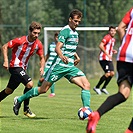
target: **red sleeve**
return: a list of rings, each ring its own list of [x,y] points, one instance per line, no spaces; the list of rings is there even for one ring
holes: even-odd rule
[[[9,41],[8,43],[8,47],[11,48],[21,45],[24,40],[25,40],[25,36],[22,37],[18,38],[16,38],[14,39]]]
[[[42,45],[41,41],[38,40],[38,49],[36,53],[39,55],[44,55],[43,43]]]
[[[132,7],[125,15],[122,20],[126,25],[130,22],[131,19],[130,14],[131,16],[131,12],[133,9]]]
[[[105,38],[102,39],[102,41],[105,45],[109,42],[110,38],[110,37],[111,36],[107,35],[103,37]]]

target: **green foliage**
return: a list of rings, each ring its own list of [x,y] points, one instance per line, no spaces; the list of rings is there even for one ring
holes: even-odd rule
[[[43,27],[48,26],[63,26],[67,24],[68,20],[68,16],[71,10],[75,8],[80,9],[83,13],[83,18],[81,23],[80,26],[109,26],[111,25],[118,26],[118,24],[121,20],[127,10],[128,10],[132,7],[133,3],[131,0],[125,0],[127,1],[121,0],[60,0],[62,1],[56,0],[23,0],[25,1],[19,0],[0,0],[0,47],[7,42],[12,39],[19,36],[26,35],[28,32],[28,28],[29,24],[33,21],[37,21],[41,23]],[[83,46],[89,48],[98,48],[98,44],[99,44],[102,38],[107,32],[99,32],[95,31],[91,32],[92,31],[88,32],[82,32],[80,35],[80,40],[81,46]],[[31,72],[35,72],[37,73],[33,76],[37,77],[38,71],[38,65],[33,66],[34,64],[34,60],[31,60],[33,61],[29,63],[31,67],[29,71]],[[81,58],[85,61],[83,57],[87,57],[86,51],[83,49],[79,49],[78,53],[83,55]],[[44,38],[43,29],[39,38],[43,43]],[[93,55],[93,56],[97,56],[97,55],[96,51]],[[0,60],[0,64],[2,64],[2,57]],[[3,75],[9,74],[7,73],[0,73]],[[1,50],[0,53],[1,55]],[[10,58],[10,53],[9,56]]]
[[[30,119],[23,115],[23,103],[22,105],[18,116],[14,115],[12,110],[13,104],[13,98],[22,94],[23,92],[24,86],[20,85],[16,91],[11,95],[1,102],[0,107],[0,132],[3,133],[85,133],[85,129],[86,127],[87,121],[82,121],[78,119],[77,112],[78,110],[82,105],[80,97],[80,92],[81,92],[80,88],[70,83],[66,80],[62,79],[56,83],[55,86],[55,90],[56,96],[53,98],[48,98],[48,96],[50,92],[48,92],[30,100],[30,107],[33,112],[38,116],[34,119]],[[116,107],[115,108],[104,115],[99,122],[97,128],[97,133],[124,133],[124,131],[128,126],[132,115],[131,110],[132,109],[131,105],[132,96],[130,96],[130,98],[124,103]],[[101,96],[97,95],[91,88],[91,109],[96,110],[107,97],[107,95],[102,94]],[[117,89],[116,78],[112,79],[108,87],[108,91],[112,94],[117,93]],[[0,85],[2,90],[6,85],[7,83],[7,80],[2,79]],[[98,80],[99,79],[92,79],[91,81],[90,79],[91,87],[92,89],[96,84]],[[38,81],[34,81],[36,86],[37,82]]]
[[[124,1],[122,0],[92,0],[94,1],[88,0],[84,0],[84,2],[80,0],[77,0],[77,8],[78,8],[84,12],[84,17],[83,19],[85,24],[85,18],[86,20],[86,26],[108,26],[113,25],[118,26],[118,24],[121,20],[127,10],[129,10],[132,6],[133,2],[129,0]],[[83,3],[86,3],[86,6],[83,5]]]

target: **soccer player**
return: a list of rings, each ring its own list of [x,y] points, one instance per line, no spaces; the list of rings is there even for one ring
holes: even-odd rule
[[[44,77],[43,77],[52,64],[53,59],[54,59],[57,54],[55,51],[55,49],[58,39],[58,34],[57,31],[54,35],[54,42],[53,42],[49,44],[47,53],[45,57],[45,61],[46,63],[44,71],[44,75],[42,76],[41,77],[38,82],[38,86],[41,86],[44,79]],[[54,91],[55,89],[55,84],[54,82],[50,88],[51,92],[49,95],[49,97],[54,97],[55,95]]]
[[[112,60],[112,55],[117,53],[117,51],[113,49],[113,48],[115,44],[115,39],[114,37],[116,33],[116,28],[112,26],[110,26],[109,29],[109,33],[106,35],[104,37],[99,45],[100,51],[99,58],[99,62],[102,68],[105,73],[100,79],[96,86],[92,89],[99,95],[101,95],[101,91],[102,92],[106,94],[110,94],[109,93],[106,89],[106,87],[109,83],[114,75],[114,68]],[[100,90],[100,86],[103,84],[102,88]]]
[[[76,50],[78,43],[79,37],[78,39],[78,34],[76,30],[76,28],[79,24],[81,22],[82,14],[78,9],[75,9],[71,11],[69,15],[68,25],[67,25],[64,27],[63,27],[58,36],[58,42],[56,46],[55,50],[57,53],[57,55],[54,60],[51,67],[49,69],[46,73],[45,75],[45,79],[43,82],[41,87],[35,87],[28,91],[28,92],[21,96],[17,97],[14,98],[14,105],[13,110],[16,116],[17,115],[18,115],[21,104],[25,99],[37,96],[42,93],[46,93],[53,83],[57,81],[63,77],[67,78],[70,82],[75,84],[81,88],[81,97],[83,105],[83,106],[90,107],[90,84],[87,79],[84,73],[79,69],[75,66],[78,62],[80,60],[75,59],[76,55]]]
[[[36,53],[37,54],[39,55],[40,59],[40,74],[42,75],[43,73],[45,61],[44,58],[43,46],[41,42],[38,38],[39,35],[42,27],[40,23],[36,22],[32,22],[29,27],[29,32],[27,36],[24,36],[10,40],[8,43],[4,44],[2,48],[4,59],[3,67],[8,70],[8,68],[11,75],[8,83],[6,88],[0,92],[0,102],[4,99],[9,95],[13,93],[14,91],[19,85],[21,83],[25,86],[24,93],[25,93],[30,90],[33,86],[33,82],[31,78],[26,72],[27,66],[28,66],[28,62],[31,56]],[[31,118],[35,117],[35,114],[32,112],[31,111],[29,107],[29,99],[26,99],[24,102],[24,115]],[[12,54],[10,64],[10,66],[8,66],[8,49],[10,49],[12,50]]]
[[[131,8],[125,15],[119,25],[117,30],[121,43],[117,57],[117,65],[118,77],[117,81],[119,88],[117,93],[108,97],[102,105],[95,111],[89,115],[89,118],[88,123],[86,129],[87,133],[95,133],[96,131],[96,126],[102,115],[103,115],[107,112],[112,109],[116,106],[126,101],[128,98],[131,92],[131,90],[133,83],[133,38],[132,40],[133,34],[133,8]],[[126,129],[125,133],[133,133],[133,119],[132,119],[127,130]]]

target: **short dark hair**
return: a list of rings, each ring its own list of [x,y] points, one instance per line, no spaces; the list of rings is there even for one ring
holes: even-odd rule
[[[116,29],[116,27],[114,26],[109,26],[109,31],[112,29]]]
[[[42,29],[42,25],[39,23],[34,21],[30,24],[29,29],[31,32],[35,29],[40,29],[41,30]]]
[[[57,32],[55,32],[54,37],[58,36],[59,33]]]
[[[70,12],[69,17],[71,17],[73,20],[74,16],[76,16],[77,14],[78,18],[82,18],[82,12],[77,9],[74,9]]]

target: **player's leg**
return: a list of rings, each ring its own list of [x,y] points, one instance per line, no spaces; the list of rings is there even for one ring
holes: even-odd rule
[[[77,67],[73,67],[69,69],[66,73],[65,77],[71,82],[77,85],[82,88],[81,95],[82,102],[84,107],[87,106],[85,107],[90,107],[90,84],[87,79],[83,72],[79,69]]]
[[[72,82],[77,85],[81,88],[82,88],[81,94],[82,104],[83,102],[83,107],[90,107],[90,84],[85,76],[81,76],[79,77],[75,77],[71,79]]]
[[[125,132],[126,133],[133,133],[133,118],[132,118],[128,128]]]
[[[29,98],[25,100],[24,101],[24,105],[23,112],[24,110],[24,115],[30,118],[32,118],[36,116],[31,110],[29,107],[30,99]],[[27,83],[25,89],[24,90],[24,94],[30,90],[30,88],[31,90],[33,86],[33,82],[31,81]]]
[[[28,91],[33,87],[33,83],[31,79],[26,73],[24,69],[20,67],[16,68],[15,69],[15,73],[16,71],[15,75],[19,76],[17,77],[19,80],[21,84],[22,82],[25,86],[24,93],[23,91],[24,94]],[[26,99],[24,102],[24,115],[28,116],[29,117],[35,117],[35,114],[31,112],[30,108],[29,107],[29,99]]]
[[[129,95],[130,95],[130,91],[131,87],[128,82],[129,81],[123,80],[125,81],[121,82],[122,85],[120,87],[120,91],[117,93],[108,97],[103,104],[99,107],[97,111],[95,111],[89,116],[89,120],[87,126],[87,133],[95,133],[96,127],[97,124],[102,115],[103,115],[107,112],[112,109],[116,106],[123,102],[125,102]],[[128,92],[125,92],[126,91]]]
[[[108,97],[103,104],[99,107],[97,111],[94,112],[89,116],[90,118],[87,125],[87,133],[95,133],[96,126],[101,116],[107,112],[108,111],[112,109],[116,106],[126,101],[126,100],[129,96],[131,91],[132,83],[133,82],[132,79],[133,78],[131,73],[132,69],[132,65],[127,63],[119,62],[117,64],[118,75],[119,73],[118,81],[119,89],[118,93],[117,93],[113,95]],[[127,67],[128,65],[128,70],[126,69]]]
[[[35,87],[30,90],[23,95],[18,97],[14,99],[14,105],[13,110],[16,116],[17,114],[18,116],[20,105],[21,107],[21,103],[25,100],[30,98],[35,97],[43,93],[46,93],[54,82],[55,82],[63,76],[59,73],[58,74],[58,69],[54,71],[53,69],[51,70],[50,68],[45,75],[45,79],[42,84],[41,87]]]
[[[50,88],[51,94],[50,92],[49,97],[54,97],[55,95],[55,84],[54,82]]]
[[[115,73],[114,74],[114,69],[113,62],[112,61],[108,61],[107,63],[108,69],[105,69],[105,73],[106,79],[104,83],[102,89],[101,87],[101,92],[106,93],[104,94],[109,94],[109,93],[106,89],[107,86],[111,80]]]
[[[41,77],[38,82],[37,85],[39,88],[41,86],[43,81],[44,81],[44,77]]]
[[[13,93],[13,92],[19,85],[21,81],[20,80],[20,79],[16,73],[16,70],[13,68],[9,68],[9,73],[10,71],[11,75],[6,88],[0,92],[0,102],[4,99],[9,95]]]
[[[43,93],[46,93],[52,84],[44,80],[41,87],[35,87],[31,89],[27,92],[21,96],[17,97],[14,98],[14,105],[13,110],[16,116],[17,114],[18,116],[19,110],[19,109],[21,106],[21,104],[24,100],[29,99],[33,97],[35,97]]]
[[[102,92],[108,95],[109,93],[106,89],[106,87],[112,78],[110,75],[110,72],[106,72],[105,75],[106,78],[102,88],[101,87],[101,92]]]
[[[97,94],[101,95],[101,92],[100,87],[104,82],[104,80],[105,82],[107,78],[105,74],[106,74],[107,71],[105,70],[108,68],[107,63],[107,61],[103,60],[104,61],[99,61],[100,64],[102,68],[105,73],[99,80],[97,84],[93,89]]]

